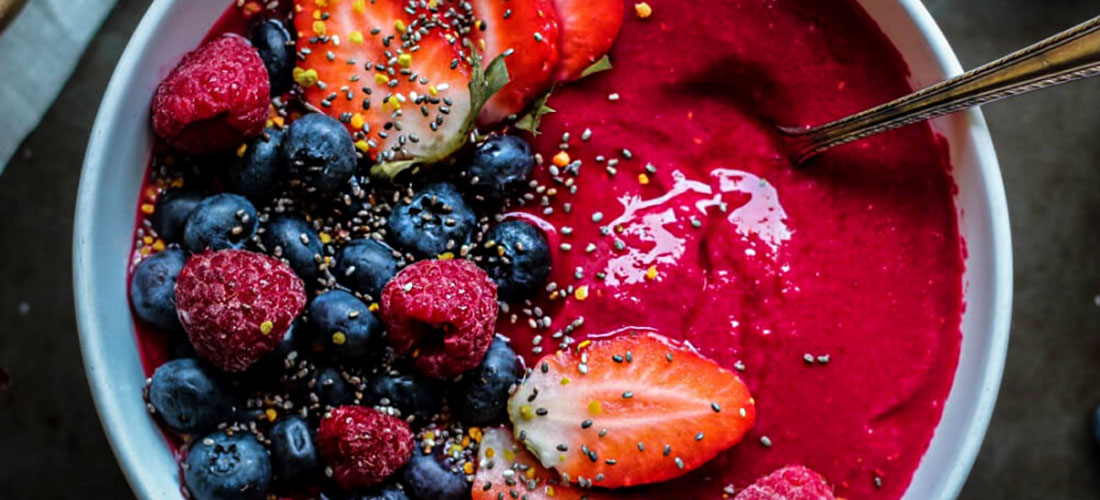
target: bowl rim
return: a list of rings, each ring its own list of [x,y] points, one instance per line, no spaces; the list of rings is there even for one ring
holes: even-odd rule
[[[133,33],[115,68],[98,110],[88,142],[79,185],[74,221],[73,254],[74,299],[80,345],[86,374],[97,412],[111,448],[132,490],[141,499],[157,498],[156,479],[144,464],[140,444],[137,439],[117,424],[133,416],[121,413],[119,405],[107,396],[113,382],[110,369],[112,354],[103,341],[105,333],[98,323],[92,300],[84,299],[96,294],[96,288],[91,263],[96,261],[96,248],[86,242],[93,240],[93,216],[97,202],[95,195],[109,165],[110,138],[107,133],[120,118],[120,104],[128,97],[126,93],[130,75],[135,72],[146,47],[178,0],[154,0]],[[991,321],[986,329],[990,335],[986,361],[979,374],[981,391],[950,473],[943,479],[942,498],[956,498],[963,487],[979,451],[991,418],[1003,373],[1008,344],[1012,297],[1012,253],[1007,204],[1000,168],[984,117],[977,108],[960,113],[967,123],[967,136],[974,150],[990,213],[989,221],[993,262],[991,277]],[[919,0],[896,0],[928,43],[945,74],[952,76],[963,73],[962,65],[929,12]]]

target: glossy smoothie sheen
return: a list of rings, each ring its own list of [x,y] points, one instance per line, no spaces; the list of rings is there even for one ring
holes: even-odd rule
[[[961,339],[963,248],[957,225],[946,145],[924,123],[837,149],[796,170],[785,159],[769,124],[804,125],[823,123],[910,92],[907,66],[891,43],[855,2],[809,0],[696,2],[649,0],[654,13],[648,20],[629,15],[611,57],[615,68],[558,90],[547,103],[557,111],[544,117],[535,145],[546,161],[537,174],[541,184],[557,193],[517,215],[533,221],[549,233],[553,256],[550,289],[566,297],[535,302],[553,321],[535,329],[517,306],[499,322],[529,362],[562,342],[553,334],[583,317],[583,325],[570,333],[577,342],[628,327],[648,328],[687,341],[725,366],[740,371],[757,401],[758,423],[742,443],[687,478],[657,488],[671,498],[720,498],[725,485],[741,487],[782,466],[801,463],[823,474],[840,497],[894,499],[903,495],[938,422],[954,375]],[[569,162],[581,161],[578,176],[551,164],[567,132]]]

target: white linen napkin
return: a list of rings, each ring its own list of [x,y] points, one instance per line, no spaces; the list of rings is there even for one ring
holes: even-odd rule
[[[0,35],[0,101],[0,173],[8,162],[24,138],[35,128],[70,76],[85,48],[117,0],[30,0],[20,13]]]

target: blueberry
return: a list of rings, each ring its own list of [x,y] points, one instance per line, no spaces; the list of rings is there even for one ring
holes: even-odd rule
[[[306,420],[296,416],[288,416],[277,421],[268,434],[276,477],[286,484],[300,484],[321,468],[312,430]]]
[[[186,220],[203,199],[202,193],[184,189],[172,189],[162,194],[157,200],[151,222],[158,236],[167,242],[179,242],[183,236]]]
[[[458,500],[470,498],[470,486],[467,482],[463,473],[452,471],[453,465],[449,459],[441,459],[431,455],[425,455],[419,452],[414,452],[412,457],[402,470],[401,479],[406,493],[414,500]]]
[[[186,485],[193,500],[259,500],[265,498],[271,482],[271,462],[267,451],[252,434],[245,432],[236,432],[231,435],[218,431],[195,441],[188,454],[183,472]]]
[[[233,407],[233,398],[230,390],[214,368],[195,358],[183,358],[166,362],[155,370],[148,388],[148,400],[162,420],[169,428],[182,433],[196,433],[209,430],[230,417]]]
[[[301,218],[290,216],[276,216],[269,220],[260,236],[263,244],[267,252],[275,256],[286,260],[308,287],[316,285],[320,273],[318,265],[323,251],[323,247],[319,237],[311,225]]]
[[[232,248],[241,248],[257,229],[257,213],[255,207],[245,198],[237,194],[222,193],[205,198],[188,218],[184,229],[183,242],[186,249],[197,253],[208,249],[217,250]]]
[[[291,34],[279,19],[266,19],[254,25],[251,30],[250,37],[252,44],[258,52],[267,70],[270,82],[271,94],[274,97],[289,89],[292,83],[292,71],[296,63],[295,56],[295,44]]]
[[[501,298],[512,301],[527,299],[543,287],[549,273],[550,263],[550,253],[547,241],[542,231],[523,221],[514,220],[501,223],[493,227],[485,236],[486,241],[496,242],[494,246],[481,249],[482,257],[482,265],[496,284]]]
[[[181,327],[178,319],[174,291],[177,278],[188,258],[186,252],[176,249],[167,249],[143,259],[133,273],[130,286],[130,294],[133,307],[138,316],[159,329],[167,331],[180,331]]]
[[[475,148],[468,173],[471,185],[471,191],[479,198],[492,203],[498,203],[504,199],[518,194],[527,187],[527,178],[534,165],[534,158],[530,145],[520,137],[509,135],[493,135]]]
[[[302,116],[290,125],[282,146],[281,159],[285,169],[291,178],[305,184],[307,189],[315,189],[323,193],[330,193],[338,191],[347,185],[357,165],[355,150],[351,137],[344,125],[337,120],[321,113],[313,113]]]
[[[410,500],[404,491],[395,485],[384,485],[348,498],[348,500]]]
[[[402,203],[395,207],[389,218],[389,225],[398,246],[421,257],[433,257],[448,251],[457,251],[460,246],[467,244],[476,225],[476,218],[455,187],[448,183],[437,183],[426,186],[413,196],[409,203]]]
[[[368,238],[364,238],[349,243],[340,250],[336,257],[335,277],[345,286],[357,292],[368,295],[375,299],[380,299],[382,290],[387,282],[396,274],[398,262],[393,255],[393,249],[381,242]]]
[[[437,381],[414,375],[383,373],[374,377],[367,386],[366,393],[366,403],[373,405],[381,405],[393,407],[400,411],[402,418],[414,417],[413,423],[420,425],[427,423],[431,417],[439,412],[442,406],[442,388]]]
[[[464,374],[451,393],[455,401],[452,406],[463,423],[473,426],[483,426],[505,421],[507,417],[507,405],[510,387],[518,381],[520,374],[515,353],[504,340],[496,337],[478,367]]]
[[[1100,447],[1100,405],[1093,412],[1091,422],[1091,430],[1093,441],[1096,446]]]
[[[303,396],[307,401],[312,401],[314,395],[321,407],[334,407],[351,403],[354,399],[353,387],[345,380],[338,369],[331,367],[323,367],[317,369],[302,386]]]
[[[248,141],[242,156],[238,157],[234,154],[223,174],[223,180],[228,191],[243,195],[255,204],[267,203],[273,193],[280,173],[279,148],[284,136],[284,131],[274,128],[268,128],[260,135]]]
[[[319,295],[309,303],[309,324],[312,336],[319,342],[323,343],[325,351],[335,358],[342,359],[356,359],[371,353],[381,340],[383,335],[383,327],[381,323],[363,302],[350,293],[342,290],[332,290]]]

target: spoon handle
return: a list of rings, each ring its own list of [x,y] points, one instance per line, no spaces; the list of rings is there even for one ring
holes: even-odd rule
[[[792,162],[797,165],[825,150],[872,135],[982,104],[1100,74],[1100,16],[1090,20],[1007,56],[960,75],[874,108],[820,126],[805,128],[780,127],[790,153]]]

